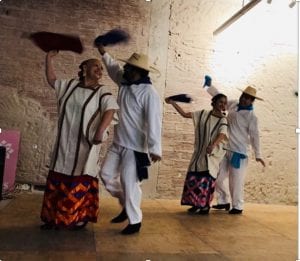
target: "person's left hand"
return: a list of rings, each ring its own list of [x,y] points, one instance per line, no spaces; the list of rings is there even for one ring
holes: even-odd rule
[[[105,53],[106,52],[104,46],[101,44],[100,44],[96,46],[100,54],[103,56]]]
[[[95,145],[97,145],[101,143],[102,143],[102,141],[103,133],[101,132],[96,132],[93,139],[92,143]]]
[[[92,142],[94,144],[92,145],[97,145],[103,142],[101,141],[103,140],[99,140],[94,138]]]
[[[256,161],[261,163],[263,166],[264,167],[265,167],[265,163],[263,159],[259,158],[256,158]]]
[[[210,155],[211,155],[212,151],[213,151],[214,147],[213,145],[208,145],[206,149],[206,153]]]
[[[161,157],[157,155],[150,153],[150,157],[153,162],[156,162],[161,160]]]

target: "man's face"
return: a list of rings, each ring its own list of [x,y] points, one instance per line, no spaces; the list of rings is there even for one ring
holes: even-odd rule
[[[136,74],[135,68],[131,65],[130,64],[126,64],[123,66],[124,72],[123,76],[125,80],[129,82],[133,82],[135,80]]]
[[[239,105],[244,106],[248,106],[252,104],[254,100],[253,97],[254,99],[254,97],[247,94],[246,93],[242,93],[242,95],[240,97],[239,101]]]

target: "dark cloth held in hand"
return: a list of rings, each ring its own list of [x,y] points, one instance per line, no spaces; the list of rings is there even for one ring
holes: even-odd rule
[[[114,45],[122,42],[127,43],[130,38],[129,34],[125,31],[121,29],[112,29],[106,33],[98,36],[94,41],[94,45],[97,46],[101,44],[104,46],[110,45]]]
[[[137,173],[139,181],[141,181],[144,179],[148,179],[148,166],[152,165],[151,164],[147,153],[145,153],[134,151],[134,153],[136,161]]]
[[[168,99],[179,102],[189,103],[193,100],[192,99],[189,95],[185,94],[177,94],[179,95],[169,96]]]
[[[45,52],[48,52],[52,50],[59,50],[72,51],[78,53],[82,53],[83,51],[83,46],[81,41],[79,37],[75,35],[63,34],[41,31],[43,32],[38,32],[30,34],[29,38],[31,39],[33,43]]]

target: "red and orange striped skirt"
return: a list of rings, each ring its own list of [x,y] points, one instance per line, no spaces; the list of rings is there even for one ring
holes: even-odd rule
[[[98,179],[88,175],[76,176],[70,176],[52,171],[50,171],[47,180],[46,189],[44,195],[43,203],[41,213],[41,220],[46,223],[58,227],[65,227],[67,228],[72,227],[81,222],[97,222],[97,218],[99,210],[99,196]]]

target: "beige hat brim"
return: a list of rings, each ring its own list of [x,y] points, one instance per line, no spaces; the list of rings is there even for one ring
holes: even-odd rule
[[[120,59],[119,57],[118,60],[129,64],[136,67],[143,69],[152,73],[156,73],[160,74],[160,71],[153,66],[145,67],[147,66],[141,66],[133,63],[125,59]]]
[[[247,94],[255,98],[256,99],[263,101],[265,100],[257,96],[255,96],[249,93],[245,92],[245,90],[238,88],[236,88],[242,92]]]

